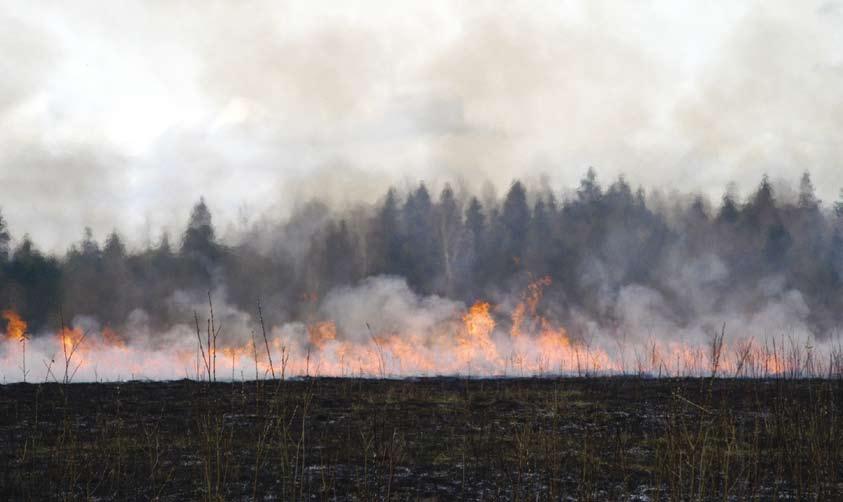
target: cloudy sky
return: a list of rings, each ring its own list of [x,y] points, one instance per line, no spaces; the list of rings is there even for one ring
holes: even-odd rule
[[[4,1],[0,12],[0,207],[16,237],[28,232],[44,249],[62,250],[90,225],[100,239],[114,226],[137,244],[156,239],[162,226],[178,230],[198,196],[205,194],[220,226],[269,212],[279,214],[315,193],[340,203],[376,197],[389,184],[461,182],[478,191],[486,179],[503,189],[513,176],[537,183],[544,176],[556,187],[573,187],[589,165],[596,166],[604,182],[623,172],[634,184],[706,193],[716,198],[731,181],[745,192],[763,175],[794,181],[809,168],[823,200],[835,200],[843,181],[843,2],[641,1],[359,2],[224,2],[202,1],[38,2]]]

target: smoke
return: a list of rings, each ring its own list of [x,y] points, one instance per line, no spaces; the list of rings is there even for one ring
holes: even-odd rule
[[[223,290],[212,292],[210,301],[188,292],[177,292],[169,301],[186,318],[195,313],[200,317],[198,333],[193,323],[178,323],[163,331],[154,329],[142,309],[133,311],[122,331],[115,334],[93,317],[76,316],[62,336],[40,336],[27,340],[27,381],[100,381],[104,380],[206,378],[207,364],[219,380],[267,378],[272,370],[278,376],[314,375],[388,377],[423,375],[522,376],[526,375],[644,373],[668,375],[706,375],[713,369],[711,345],[724,325],[729,337],[719,365],[719,374],[746,376],[792,375],[819,376],[840,372],[840,360],[826,359],[840,353],[840,339],[815,340],[807,322],[808,309],[799,292],[785,289],[774,281],[759,286],[759,293],[769,298],[761,310],[750,313],[738,308],[700,313],[689,324],[676,318],[662,293],[636,283],[622,287],[609,309],[617,314],[617,322],[609,326],[579,310],[572,311],[566,323],[579,333],[568,332],[556,319],[541,315],[543,286],[535,284],[489,309],[478,303],[472,307],[434,295],[424,296],[412,292],[403,278],[381,276],[368,278],[355,287],[337,287],[314,306],[308,319],[269,326],[265,343],[257,318],[228,304]],[[20,343],[0,343],[0,375],[4,381],[21,381],[24,369]],[[214,357],[207,351],[210,305],[219,334]]]
[[[375,333],[429,333],[437,331],[442,324],[458,319],[465,309],[463,304],[436,296],[420,297],[412,292],[403,278],[393,277],[373,277],[354,287],[342,287],[331,291],[326,297],[320,309],[325,319],[332,319],[340,327],[343,338],[353,342],[365,342]]]
[[[95,339],[109,329],[141,355],[128,372],[166,378],[200,374],[193,313],[207,320],[209,290],[224,345],[241,351],[258,335],[257,306],[261,302],[272,350],[290,349],[294,375],[316,370],[349,373],[512,372],[514,356],[535,372],[543,353],[567,358],[567,372],[583,368],[579,350],[600,350],[592,361],[617,370],[624,340],[640,349],[652,341],[705,346],[725,323],[733,341],[789,337],[826,343],[837,335],[843,309],[843,227],[834,205],[843,182],[841,172],[843,10],[837,2],[701,5],[665,2],[620,6],[613,2],[545,2],[324,5],[254,1],[245,10],[222,3],[161,3],[30,5],[0,9],[1,82],[0,87],[0,208],[12,241],[0,240],[0,307],[14,309],[31,325],[33,358],[47,360],[62,318]],[[477,302],[489,302],[494,329],[460,345],[465,316]],[[268,370],[269,357],[253,348],[233,354],[235,370],[254,375],[248,361],[258,353],[259,375]],[[214,223],[185,234],[202,195]],[[534,313],[524,306],[529,285],[549,276]],[[522,310],[531,333],[520,340],[511,333]],[[606,186],[581,174],[595,164]],[[806,188],[793,182],[806,170],[813,175]],[[158,357],[154,371],[141,371],[143,359]],[[4,374],[15,375],[17,362],[7,359]],[[568,349],[557,348],[553,332],[569,342]],[[79,375],[94,379],[86,362]]]
[[[72,8],[35,4],[0,11],[5,80],[0,86],[0,199],[9,222],[48,251],[61,252],[89,226],[100,239],[116,226],[134,247],[159,239],[159,228],[174,228],[200,194],[216,202],[219,227],[237,226],[245,206],[255,215],[289,216],[296,206],[316,196],[334,208],[361,201],[372,203],[388,186],[422,178],[437,187],[458,181],[477,194],[487,180],[504,189],[511,178],[536,179],[545,173],[553,186],[572,186],[585,166],[596,165],[611,179],[624,172],[636,184],[700,191],[714,197],[731,181],[746,194],[764,171],[775,180],[808,168],[814,173],[820,198],[831,201],[840,185],[840,83],[841,10],[835,2],[736,4],[712,9],[691,3],[657,2],[635,7],[604,3],[512,2],[463,5],[433,2],[398,8],[388,4],[357,6],[252,1],[249,9],[186,1],[161,4],[129,3],[118,8],[83,3]],[[57,196],[41,188],[47,183],[69,188]]]

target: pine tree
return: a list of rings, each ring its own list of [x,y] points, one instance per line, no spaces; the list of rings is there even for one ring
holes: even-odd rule
[[[406,264],[405,272],[409,283],[420,291],[426,293],[432,292],[432,287],[438,274],[443,272],[440,236],[435,223],[435,212],[427,187],[422,183],[414,192],[409,195],[404,205],[402,212],[406,237],[404,253],[408,260]]]
[[[212,216],[202,196],[199,201],[193,208],[183,237],[181,251],[183,255],[193,258],[198,258],[204,260],[213,260],[217,258],[218,252],[217,245],[215,239],[215,231],[212,222]]]
[[[10,235],[8,231],[6,222],[3,216],[0,212],[0,264],[4,263],[8,260],[9,256]]]
[[[356,278],[356,259],[352,239],[345,220],[341,220],[338,226],[331,221],[328,227],[325,243],[325,274],[330,287],[352,283]]]
[[[800,180],[798,203],[800,209],[814,211],[818,210],[820,202],[816,197],[814,187],[811,181],[810,174],[806,170],[803,174]]]
[[[548,268],[548,256],[552,252],[551,248],[553,244],[552,234],[553,234],[550,217],[548,213],[547,206],[542,197],[539,197],[534,206],[533,213],[527,237],[526,250],[526,267],[528,271],[537,276],[544,276],[549,272]]]
[[[588,168],[585,178],[581,179],[580,186],[577,191],[577,195],[580,202],[587,203],[594,203],[600,200],[602,196],[602,191],[597,179],[596,170],[592,167]]]
[[[367,271],[369,275],[386,274],[402,274],[404,260],[403,251],[403,234],[400,224],[397,195],[394,189],[390,187],[383,204],[373,219],[367,237]]]
[[[723,196],[720,209],[717,218],[718,222],[733,224],[737,222],[740,214],[739,210],[732,194],[727,191]]]
[[[453,290],[455,273],[454,268],[462,249],[461,243],[462,231],[462,218],[460,210],[450,185],[446,185],[440,195],[437,210],[438,236],[441,247],[441,262],[444,268],[445,283],[443,292],[447,294]]]
[[[502,235],[499,236],[502,255],[499,259],[501,268],[504,273],[512,273],[522,269],[527,238],[530,222],[530,212],[526,198],[526,191],[520,181],[516,181],[512,185],[504,201],[500,217]]]

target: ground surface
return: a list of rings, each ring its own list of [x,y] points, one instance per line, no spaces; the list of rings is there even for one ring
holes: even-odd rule
[[[396,380],[316,379],[260,383],[138,382],[106,384],[13,384],[0,388],[0,499],[183,500],[456,500],[708,500],[843,499],[843,381],[648,379],[614,378],[470,380],[455,378]]]

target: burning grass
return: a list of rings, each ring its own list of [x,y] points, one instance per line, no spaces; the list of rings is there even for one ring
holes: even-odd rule
[[[313,319],[302,326],[299,338],[265,325],[261,307],[257,308],[258,325],[244,344],[228,340],[208,294],[209,318],[194,315],[195,332],[181,333],[190,344],[164,349],[138,348],[108,327],[97,330],[63,325],[56,335],[31,339],[40,354],[53,353],[41,361],[46,370],[40,383],[1,385],[0,389],[0,498],[10,499],[307,500],[561,500],[827,500],[843,498],[843,349],[831,343],[824,351],[792,337],[727,340],[725,324],[704,345],[653,338],[642,345],[626,348],[619,337],[614,347],[569,335],[565,328],[542,315],[537,308],[548,279],[540,279],[529,286],[506,320],[483,300],[420,331],[366,327],[365,336],[352,337],[330,319]],[[72,383],[81,380],[99,380],[95,369],[100,365],[160,372],[184,366],[191,379],[153,382]],[[27,324],[8,310],[3,355],[7,362],[20,357],[21,380],[27,380]],[[433,372],[464,376],[419,377]]]
[[[259,304],[255,322],[231,326],[215,314],[210,291],[206,319],[194,310],[191,326],[178,325],[159,337],[165,342],[150,346],[150,336],[122,336],[109,327],[61,326],[56,335],[32,338],[28,368],[26,323],[14,311],[4,311],[7,335],[0,343],[0,375],[5,381],[30,379],[55,382],[117,380],[130,376],[157,379],[235,380],[253,374],[255,379],[313,376],[394,378],[443,375],[496,376],[589,376],[628,375],[670,377],[712,376],[766,378],[781,376],[805,378],[843,376],[843,344],[831,335],[819,343],[812,335],[754,330],[727,337],[725,324],[706,323],[659,333],[641,334],[652,327],[637,329],[636,337],[627,335],[627,327],[578,329],[575,335],[539,308],[544,288],[551,283],[546,276],[531,282],[513,305],[499,306],[480,300],[469,306],[418,298],[390,283],[390,296],[375,294],[377,324],[353,315],[337,321],[323,309],[306,321],[267,326]],[[356,309],[342,303],[332,312],[341,317]],[[408,295],[400,304],[385,307],[393,296]],[[351,292],[356,301],[369,295]]]

